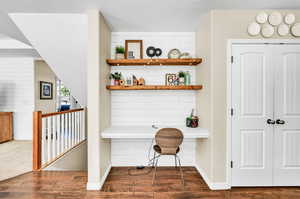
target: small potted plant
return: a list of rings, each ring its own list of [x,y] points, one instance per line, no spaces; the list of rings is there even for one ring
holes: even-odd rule
[[[116,49],[115,59],[124,59],[125,50],[123,46],[116,46],[116,47],[115,51]]]
[[[120,80],[122,79],[122,75],[120,71],[120,73],[116,72],[115,73],[111,73],[109,77],[110,80],[113,80],[111,84],[113,83],[113,85],[120,85]]]
[[[179,79],[178,82],[179,80],[179,85],[184,85],[185,81],[185,73],[182,71],[181,70],[178,74]]]

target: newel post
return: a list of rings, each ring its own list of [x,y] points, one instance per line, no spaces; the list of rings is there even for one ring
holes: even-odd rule
[[[41,143],[42,125],[42,112],[40,111],[35,111],[37,112],[33,112],[33,171],[37,171],[41,169]]]

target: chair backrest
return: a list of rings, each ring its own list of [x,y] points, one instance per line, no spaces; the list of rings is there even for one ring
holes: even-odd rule
[[[156,133],[155,138],[156,143],[161,149],[161,154],[175,155],[178,148],[183,141],[183,134],[179,129],[173,128],[162,128]]]

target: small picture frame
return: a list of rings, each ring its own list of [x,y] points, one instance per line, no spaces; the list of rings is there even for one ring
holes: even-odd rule
[[[143,41],[141,40],[125,40],[125,59],[143,59]]]
[[[177,75],[176,74],[168,73],[167,73],[165,77],[165,85],[172,86],[177,85]]]
[[[50,82],[40,81],[40,99],[43,100],[52,100],[53,98],[53,84]]]

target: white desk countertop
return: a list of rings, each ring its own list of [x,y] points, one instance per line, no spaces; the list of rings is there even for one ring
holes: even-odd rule
[[[132,139],[133,138],[152,138],[156,135],[154,134],[160,129],[156,129],[152,128],[149,124],[149,126],[112,126],[106,129],[102,132],[101,133],[102,138],[113,138],[117,139],[124,138],[124,139],[128,138]],[[184,138],[208,138],[209,136],[209,132],[207,129],[201,128],[190,128],[183,126],[158,126],[159,128],[163,128],[167,127],[176,128],[180,129],[183,133],[184,134]]]

